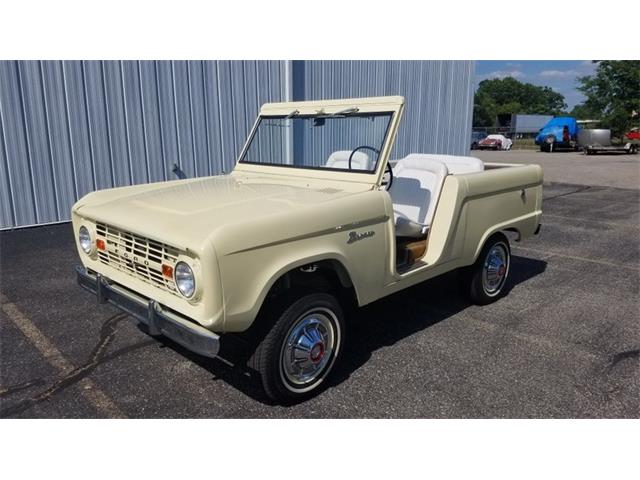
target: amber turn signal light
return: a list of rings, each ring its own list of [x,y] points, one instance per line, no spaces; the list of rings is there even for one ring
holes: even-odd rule
[[[173,278],[173,269],[171,266],[162,264],[162,272],[164,276],[169,278]]]
[[[105,241],[101,239],[97,239],[96,241],[96,245],[97,249],[104,251],[106,250],[106,246]]]

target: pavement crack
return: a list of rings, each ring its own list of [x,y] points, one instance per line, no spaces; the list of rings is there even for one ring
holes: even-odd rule
[[[41,386],[45,384],[45,380],[42,378],[37,378],[30,380],[26,381],[0,388],[0,398],[11,395],[12,394],[29,388],[35,386]]]
[[[589,186],[582,186],[573,191],[563,193],[544,198],[543,197],[543,202],[547,202],[547,201],[562,197],[571,195],[583,192],[588,190],[592,188]]]
[[[119,313],[108,318],[103,324],[101,328],[98,341],[92,350],[86,362],[82,365],[71,370],[62,377],[55,381],[50,387],[34,396],[6,408],[0,409],[0,417],[5,418],[25,411],[37,404],[48,399],[58,393],[75,384],[90,374],[104,359],[106,350],[113,340],[117,332],[119,323],[127,317],[127,313]]]

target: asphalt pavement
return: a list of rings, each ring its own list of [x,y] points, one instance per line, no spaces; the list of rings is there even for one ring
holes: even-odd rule
[[[472,306],[458,295],[455,275],[447,274],[367,306],[349,318],[347,348],[327,389],[319,396],[291,408],[270,404],[261,392],[257,378],[250,371],[233,364],[234,347],[227,345],[224,359],[208,359],[195,355],[168,340],[151,338],[130,318],[108,305],[97,305],[95,298],[76,286],[73,268],[78,262],[69,223],[0,233],[0,417],[53,418],[121,417],[294,418],[418,418],[638,418],[640,411],[640,190],[553,183],[545,185],[543,226],[540,236],[515,245],[507,296],[487,307]]]
[[[470,153],[486,162],[509,163],[532,163],[539,164],[543,169],[546,181],[584,185],[601,186],[636,189],[640,188],[640,154],[608,154],[586,155],[582,152],[562,151],[550,153],[537,150],[485,151],[474,150]]]

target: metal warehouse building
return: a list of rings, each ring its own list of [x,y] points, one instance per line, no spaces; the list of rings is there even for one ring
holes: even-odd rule
[[[473,105],[474,64],[470,61],[66,61],[1,61],[0,69],[0,230],[69,220],[71,207],[76,200],[92,190],[175,179],[174,165],[188,177],[214,175],[231,170],[261,104],[272,101],[393,95],[405,95],[407,106],[392,156],[397,158],[412,152],[466,154],[469,148]]]

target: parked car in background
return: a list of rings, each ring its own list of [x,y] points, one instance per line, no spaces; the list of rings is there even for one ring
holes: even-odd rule
[[[479,142],[485,138],[486,138],[486,133],[477,131],[472,131],[470,149],[473,150],[478,149]]]
[[[536,145],[539,145],[541,151],[551,152],[560,149],[567,149],[578,150],[578,134],[580,130],[577,120],[573,117],[553,117],[538,133],[535,140]]]
[[[628,140],[635,141],[640,141],[640,127],[634,127],[636,128],[632,128],[629,132],[625,134],[625,136]]]
[[[497,134],[489,135],[478,143],[478,149],[483,150],[510,150],[513,144],[512,140],[508,138],[503,135]]]

